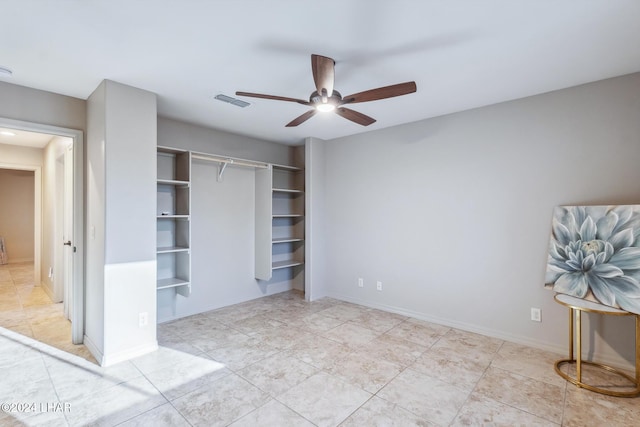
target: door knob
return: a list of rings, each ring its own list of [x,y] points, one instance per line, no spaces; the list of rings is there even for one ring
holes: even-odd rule
[[[63,245],[70,246],[71,246],[71,241],[66,241],[68,242],[64,242]]]

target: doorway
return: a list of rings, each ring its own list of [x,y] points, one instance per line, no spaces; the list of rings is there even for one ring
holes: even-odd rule
[[[47,292],[53,301],[64,301],[64,314],[71,322],[71,343],[82,344],[84,335],[84,219],[83,204],[84,200],[83,165],[83,135],[82,131],[22,121],[0,118],[0,126],[5,132],[19,134],[25,132],[42,136],[47,142],[47,156],[43,156],[39,164],[29,157],[29,150],[24,150],[14,155],[3,155],[0,168],[12,169],[33,170],[35,178],[34,245],[33,275],[35,284],[46,284]]]

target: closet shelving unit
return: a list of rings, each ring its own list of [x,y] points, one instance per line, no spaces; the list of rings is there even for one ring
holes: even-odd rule
[[[304,173],[303,169],[291,166],[272,164],[269,169],[256,174],[256,278],[263,280],[270,280],[274,270],[297,267],[304,264],[304,206],[305,202],[304,191]]]
[[[173,289],[176,293],[188,297],[191,293],[191,166],[193,160],[214,162],[219,164],[217,180],[222,182],[226,167],[232,166],[255,168],[255,277],[260,280],[271,280],[274,270],[304,266],[305,216],[305,196],[304,169],[292,166],[266,163],[174,148],[158,146],[157,209],[157,290]]]
[[[187,297],[191,294],[191,255],[190,251],[191,231],[190,211],[191,185],[191,153],[185,150],[158,146],[157,151],[157,246],[156,250],[157,264],[157,291],[172,290],[178,294]]]

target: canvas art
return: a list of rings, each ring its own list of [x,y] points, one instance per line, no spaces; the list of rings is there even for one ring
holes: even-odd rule
[[[545,286],[553,291],[596,302],[640,314],[640,205],[620,205],[618,206],[559,206],[554,209],[545,282]]]

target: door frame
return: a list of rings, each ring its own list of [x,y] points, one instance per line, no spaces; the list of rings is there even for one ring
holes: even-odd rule
[[[11,128],[25,131],[48,134],[70,138],[73,145],[73,168],[74,172],[73,195],[73,209],[74,217],[73,232],[75,241],[73,245],[75,249],[73,264],[72,315],[72,343],[77,344],[82,344],[84,335],[84,307],[85,273],[85,256],[84,249],[85,245],[84,220],[84,135],[83,131],[79,130],[43,124],[0,117],[0,127]],[[41,237],[38,233],[36,237],[40,242],[34,258],[40,261]],[[41,178],[39,169],[36,173],[36,187],[41,186]],[[39,212],[40,219],[36,219],[36,229],[41,230],[41,212]],[[41,208],[41,197],[36,203],[36,211]],[[40,270],[36,274],[40,276]]]

